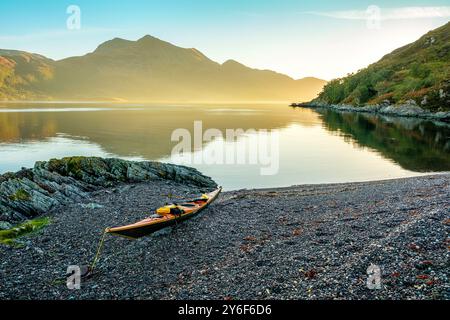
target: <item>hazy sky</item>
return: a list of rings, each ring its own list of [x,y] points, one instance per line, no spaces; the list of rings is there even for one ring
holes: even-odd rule
[[[195,47],[217,62],[233,59],[255,68],[270,69],[287,74],[295,78],[314,76],[327,79],[343,76],[368,65],[394,49],[415,40],[428,31],[446,23],[450,18],[450,0],[397,1],[393,0],[349,1],[316,0],[312,1],[288,0],[132,0],[125,1],[101,0],[94,1],[90,0],[21,0],[7,1],[1,0],[0,5],[0,48],[17,49],[39,53],[54,59],[60,59],[68,56],[81,55],[94,50],[101,42],[117,37],[135,40],[149,34],[183,47]],[[81,28],[77,30],[68,30],[66,22],[70,15],[66,12],[69,5],[77,5],[81,10]]]

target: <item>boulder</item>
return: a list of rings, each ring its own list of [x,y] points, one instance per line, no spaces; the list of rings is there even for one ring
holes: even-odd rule
[[[382,107],[379,111],[380,113],[384,114],[393,115],[404,116],[415,117],[427,113],[425,110],[418,106],[414,103],[414,104],[410,102],[400,105],[391,105]]]

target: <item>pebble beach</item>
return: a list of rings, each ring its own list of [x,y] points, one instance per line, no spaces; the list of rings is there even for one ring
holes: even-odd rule
[[[38,232],[19,239],[20,247],[0,245],[0,299],[323,299],[450,299],[449,237],[450,219],[450,174],[440,174],[404,179],[357,183],[294,186],[286,188],[223,192],[211,206],[193,219],[139,240],[130,240],[107,235],[100,259],[93,275],[87,279],[83,279],[79,290],[69,290],[66,285],[66,272],[69,265],[87,265],[92,261],[103,230],[108,227],[135,222],[150,214],[158,207],[176,199],[188,199],[209,190],[168,180],[121,184],[91,192],[83,201],[57,207],[47,214],[52,223]],[[367,270],[371,264],[380,268],[381,289],[369,289],[367,285]]]

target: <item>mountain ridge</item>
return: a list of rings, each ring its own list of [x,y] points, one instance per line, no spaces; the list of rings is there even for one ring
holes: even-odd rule
[[[93,51],[82,56],[76,56],[58,60],[52,60],[40,55],[23,52],[12,53],[7,50],[0,50],[0,100],[101,100],[182,102],[193,101],[273,101],[309,100],[318,93],[326,81],[311,77],[295,80],[288,76],[274,71],[254,69],[231,59],[221,64],[212,60],[195,48],[184,48],[146,34],[136,41],[116,38],[103,42]]]

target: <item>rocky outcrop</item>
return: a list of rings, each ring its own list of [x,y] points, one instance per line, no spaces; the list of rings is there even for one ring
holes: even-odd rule
[[[120,183],[132,183],[156,180],[171,180],[185,184],[208,188],[216,188],[216,183],[210,178],[203,175],[195,169],[187,167],[155,162],[136,162],[117,159],[106,159],[94,157],[72,157],[60,159],[54,159],[44,162],[37,162],[33,169],[24,169],[15,173],[7,173],[0,176],[0,222],[15,223],[34,217],[47,212],[57,206],[80,201],[89,197],[90,192],[103,188],[112,187]]]
[[[339,111],[374,113],[378,114],[394,116],[410,117],[421,118],[435,121],[450,122],[450,111],[435,112],[431,112],[424,109],[417,105],[413,99],[403,104],[397,105],[393,105],[388,101],[383,102],[375,105],[369,105],[357,106],[342,104],[328,104],[318,101],[314,101],[299,105],[303,107],[316,108],[327,108]]]

